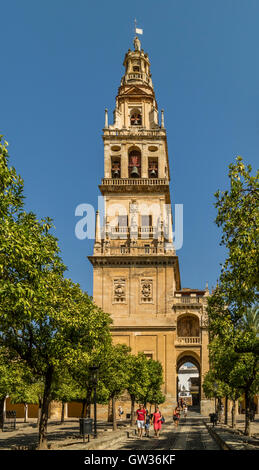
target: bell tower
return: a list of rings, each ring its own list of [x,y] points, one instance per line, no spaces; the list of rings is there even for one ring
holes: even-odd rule
[[[130,346],[133,354],[140,352],[161,362],[164,370],[164,392],[166,396],[166,404],[170,407],[177,402],[177,369],[178,357],[187,346],[189,358],[194,353],[196,362],[201,354],[200,329],[195,343],[177,342],[177,317],[185,311],[174,307],[181,301],[182,295],[179,266],[173,243],[172,216],[169,186],[170,177],[166,130],[164,126],[164,115],[163,110],[159,113],[151,76],[149,56],[141,47],[139,37],[134,38],[134,50],[129,49],[123,61],[124,73],[118,90],[112,124],[108,123],[108,109],[105,110],[105,125],[103,131],[104,153],[104,177],[99,187],[104,200],[104,218],[100,221],[100,213],[96,212],[96,233],[93,256],[88,257],[93,266],[93,296],[95,303],[112,316],[113,324],[111,329],[114,343],[123,343]],[[201,303],[197,307],[199,311],[201,323]],[[200,291],[200,296],[204,295],[206,291]]]

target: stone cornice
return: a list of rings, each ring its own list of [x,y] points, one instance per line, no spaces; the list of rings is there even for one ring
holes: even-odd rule
[[[96,255],[88,256],[89,260],[94,267],[131,266],[141,267],[144,266],[173,266],[175,274],[176,284],[177,289],[180,289],[181,282],[180,281],[180,274],[178,256],[174,255],[166,255],[162,254],[149,256],[149,255],[134,256],[134,255],[125,256],[121,255],[105,255]]]
[[[92,256],[88,256],[88,258],[93,265],[98,266],[105,265],[103,266],[112,265],[135,265],[139,266],[152,265],[160,265],[158,266],[165,265],[178,266],[178,256],[154,255],[150,256],[148,255],[134,256],[134,255],[126,257],[122,255],[94,255]]]
[[[176,329],[176,327],[175,326],[151,325],[139,326],[141,325],[135,326],[130,326],[127,325],[123,326],[111,326],[110,329],[112,331],[119,331],[127,333],[127,331],[136,331],[134,332],[141,331],[166,331],[164,330],[171,331],[175,331]]]

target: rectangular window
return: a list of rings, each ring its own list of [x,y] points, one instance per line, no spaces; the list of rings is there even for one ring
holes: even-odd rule
[[[148,359],[153,359],[153,353],[144,353],[145,357]]]
[[[128,217],[129,216],[125,215],[120,216],[119,214],[118,219],[118,226],[121,227],[127,227],[128,225]]]
[[[144,227],[151,227],[152,225],[152,215],[142,215],[141,218],[141,226]]]

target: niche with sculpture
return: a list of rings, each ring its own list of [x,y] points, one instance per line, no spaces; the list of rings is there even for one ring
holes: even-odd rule
[[[185,315],[181,317],[180,317],[177,322],[177,333],[178,337],[198,337],[200,333],[199,322],[199,321],[198,317],[189,315]]]

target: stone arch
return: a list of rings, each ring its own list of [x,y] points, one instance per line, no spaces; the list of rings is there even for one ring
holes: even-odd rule
[[[178,378],[179,370],[184,364],[189,363],[193,364],[197,369],[199,375],[196,379],[193,385],[192,398],[192,406],[200,409],[201,393],[201,360],[198,354],[193,351],[185,350],[178,355],[176,363],[176,380],[177,400],[179,397],[179,387]]]
[[[197,368],[199,371],[200,373],[201,367],[201,361],[199,355],[193,351],[185,350],[178,355],[177,360],[177,371],[184,363],[189,362],[193,363]]]
[[[177,336],[180,337],[198,337],[200,334],[200,321],[198,316],[194,314],[188,313],[184,313],[180,315],[179,315],[177,319]]]

